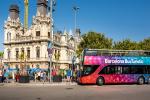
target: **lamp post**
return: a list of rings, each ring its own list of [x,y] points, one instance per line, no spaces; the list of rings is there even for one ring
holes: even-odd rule
[[[50,62],[49,66],[48,70],[49,68],[49,81],[51,84],[52,80],[51,79],[52,75],[51,77],[52,69],[52,60],[53,46],[53,14],[52,16],[54,9],[54,8],[56,5],[56,0],[50,0],[50,7],[49,11],[50,15],[50,27],[51,39],[51,43],[49,40],[48,45],[48,54]]]
[[[74,33],[76,33],[76,29],[77,21],[77,12],[79,9],[79,7],[75,6],[73,7],[74,15],[74,21],[75,27],[74,25],[75,28]]]
[[[72,61],[72,77],[74,77],[74,76],[73,73],[74,75],[74,70],[76,58],[76,56],[73,56]],[[72,81],[73,81],[73,80],[72,79]]]

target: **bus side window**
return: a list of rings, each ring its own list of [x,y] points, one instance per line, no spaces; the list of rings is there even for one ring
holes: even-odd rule
[[[110,66],[106,66],[98,73],[101,74],[110,74]]]
[[[105,67],[98,73],[101,74],[107,74],[107,67]]]
[[[109,74],[115,74],[115,67],[110,65],[111,66],[109,70]]]
[[[122,74],[122,66],[115,66],[115,74]]]
[[[147,74],[150,74],[150,65],[148,66],[147,67]]]
[[[122,69],[122,74],[130,74],[130,66],[123,66]]]
[[[143,74],[147,72],[145,72],[146,66],[141,65],[139,66],[134,65],[136,66],[131,66],[131,74]]]

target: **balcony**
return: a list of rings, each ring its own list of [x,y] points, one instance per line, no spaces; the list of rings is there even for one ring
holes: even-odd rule
[[[27,62],[48,62],[49,60],[49,58],[30,58],[23,60],[18,59],[14,58],[9,58],[11,59],[4,59],[4,63],[14,63]]]
[[[24,60],[22,60],[14,58],[9,58],[11,59],[4,59],[3,62],[6,63],[32,63],[36,62],[34,63],[45,62],[49,62],[50,61],[49,58],[32,58]],[[52,61],[56,63],[67,63],[71,64],[73,62],[70,60],[59,60],[53,59]]]
[[[52,39],[50,38],[49,38],[46,36],[33,37],[29,36],[21,36],[23,37],[19,37],[15,39],[11,39],[11,41],[5,41],[4,44],[13,44],[26,43],[40,41],[48,41]]]

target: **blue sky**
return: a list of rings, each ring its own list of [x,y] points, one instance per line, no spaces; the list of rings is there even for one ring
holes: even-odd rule
[[[81,8],[80,9],[77,15],[77,27],[80,27],[82,34],[83,34],[89,31],[94,31],[103,33],[108,37],[112,38],[115,41],[117,41],[128,38],[133,40],[136,41],[140,41],[146,38],[150,37],[150,0],[57,0],[57,3],[56,10],[54,14],[55,29],[64,31],[62,30],[67,29],[69,32],[69,30],[74,28],[74,14],[72,8],[75,4],[76,5]],[[0,51],[4,50],[3,49],[3,38],[4,34],[3,30],[4,20],[6,20],[8,16],[8,11],[10,4],[18,4],[20,8],[20,16],[22,23],[24,14],[23,16],[24,7],[23,0],[0,0],[0,36],[1,34],[0,43]],[[36,1],[38,0],[29,0],[29,24],[31,24],[32,20],[32,16],[36,14]]]

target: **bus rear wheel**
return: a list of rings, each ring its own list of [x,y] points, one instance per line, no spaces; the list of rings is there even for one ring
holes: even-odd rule
[[[139,77],[138,79],[138,83],[139,85],[143,85],[145,81],[143,77]]]
[[[97,85],[100,86],[104,85],[105,81],[104,83],[104,78],[103,77],[99,77],[97,80]]]

